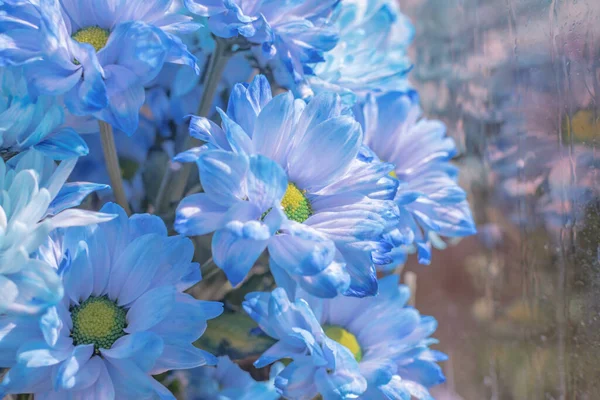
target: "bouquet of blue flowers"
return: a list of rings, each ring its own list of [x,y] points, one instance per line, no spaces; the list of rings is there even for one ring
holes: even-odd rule
[[[415,30],[394,0],[0,0],[0,351],[0,398],[119,400],[124,399],[431,399],[429,388],[445,381],[440,364],[447,356],[431,348],[437,321],[411,307],[409,287],[400,283],[401,268],[411,253],[428,265],[433,247],[444,248],[444,238],[459,238],[476,233],[465,191],[457,183],[458,169],[450,162],[458,150],[441,122],[424,118],[417,93],[407,79],[412,65],[407,53]]]

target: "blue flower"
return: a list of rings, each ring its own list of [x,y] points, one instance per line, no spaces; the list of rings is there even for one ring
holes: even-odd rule
[[[314,76],[309,76],[308,81],[313,92],[332,91],[339,93],[347,104],[351,104],[358,100],[364,101],[367,94],[373,92],[383,92],[392,90],[402,90],[409,87],[406,76],[412,67],[407,55],[407,49],[411,42],[414,34],[414,29],[407,17],[402,14],[396,0],[344,0],[337,8],[332,19],[332,24],[340,30],[340,40],[336,47],[325,55],[325,62],[314,65]],[[303,96],[312,95],[309,91],[301,94]]]
[[[275,385],[285,398],[294,399],[314,398],[318,393],[322,394],[325,400],[355,398],[367,389],[366,379],[361,375],[359,367],[350,349],[327,336],[307,302],[301,299],[293,303],[289,301],[286,293],[281,287],[270,293],[250,293],[243,304],[244,308],[266,334],[279,341],[265,352],[254,364],[258,369],[281,359],[287,358],[293,361],[275,377]]]
[[[27,89],[27,82],[20,68],[0,68],[0,152],[4,154],[18,153],[30,148],[34,148],[57,160],[61,160],[86,155],[88,151],[88,147],[80,136],[72,128],[65,125],[66,119],[64,107],[51,97],[41,96],[35,99],[30,96]]]
[[[242,37],[252,44],[257,45],[258,51],[254,52],[262,66],[268,66],[273,70],[275,78],[280,85],[289,88],[305,85],[305,75],[313,72],[309,65],[324,61],[323,53],[335,47],[338,39],[337,30],[331,27],[327,18],[340,0],[310,0],[300,1],[252,0],[184,0],[185,4],[192,13],[210,17],[208,26],[215,35],[225,38]]]
[[[144,84],[155,78],[166,62],[184,64],[197,69],[195,59],[173,33],[189,32],[199,28],[190,17],[168,11],[172,1],[146,0],[135,0],[123,2],[115,0],[86,0],[82,1],[62,0],[8,0],[0,8],[0,21],[5,25],[0,30],[5,41],[11,44],[0,51],[0,65],[23,64],[32,93],[56,96],[64,95],[65,103],[72,113],[78,115],[92,115],[131,135],[137,129],[139,109],[144,102]]]
[[[275,375],[281,371],[282,366],[279,364],[274,365],[271,370],[271,378],[269,381],[259,382],[255,381],[248,372],[244,371],[227,357],[218,357],[217,367],[202,367],[187,371],[184,378],[187,382],[186,395],[188,400],[277,400],[281,397],[276,390],[274,384]]]
[[[188,235],[201,235],[216,231],[212,244],[214,262],[224,270],[233,285],[240,283],[265,248],[269,249],[271,270],[281,284],[292,294],[298,284],[317,296],[332,297],[340,293],[357,296],[374,295],[377,291],[376,272],[370,254],[386,246],[381,236],[397,220],[397,210],[393,201],[378,199],[384,192],[395,192],[396,182],[387,176],[394,166],[384,163],[365,163],[356,159],[362,150],[362,129],[353,116],[344,113],[339,96],[331,94],[323,94],[315,97],[308,105],[288,92],[272,98],[269,83],[260,75],[249,85],[236,84],[229,102],[227,113],[218,110],[222,118],[222,128],[205,118],[193,118],[191,125],[191,135],[208,143],[204,146],[179,154],[177,161],[197,162],[204,192],[185,198],[178,207],[175,227],[178,232]]]
[[[2,367],[11,368],[0,385],[0,394],[31,392],[38,398],[55,399],[78,397],[88,399],[174,399],[170,392],[150,376],[170,370],[192,368],[216,362],[216,358],[192,345],[206,328],[207,320],[220,315],[223,307],[221,303],[196,300],[183,292],[201,279],[198,264],[191,262],[194,250],[191,240],[180,236],[169,237],[164,223],[157,217],[141,214],[128,218],[121,208],[111,203],[104,207],[102,211],[119,215],[115,220],[99,225],[57,231],[39,251],[39,257],[57,270],[64,286],[64,296],[61,302],[51,308],[40,318],[0,316],[0,325],[3,336],[0,342]]]
[[[569,82],[555,79],[555,64],[549,49],[529,48],[533,55],[521,69],[509,64],[505,66],[515,78],[514,84],[501,74],[494,75],[491,82],[494,96],[500,99],[497,110],[501,128],[496,136],[487,141],[486,160],[491,166],[491,184],[496,192],[497,204],[513,223],[529,227],[543,226],[558,238],[565,227],[572,226],[579,227],[588,220],[585,215],[600,196],[600,162],[594,144],[600,128],[600,122],[597,117],[598,107],[595,102],[597,88],[588,83],[597,78],[588,58],[583,56],[583,46],[577,38],[583,33],[575,27],[567,34],[559,36],[566,46],[561,46],[560,54],[569,64],[572,78]],[[565,104],[557,94],[569,90],[572,94]],[[599,54],[598,45],[589,49],[594,54]]]
[[[106,185],[83,183],[65,183],[77,160],[65,160],[57,167],[53,160],[34,150],[30,150],[15,157],[8,162],[0,161],[0,294],[0,314],[6,313],[17,314],[39,312],[48,306],[56,303],[63,296],[59,278],[51,267],[40,261],[30,259],[30,254],[42,244],[52,230],[59,227],[84,225],[104,221],[114,217],[106,214],[68,208],[77,206],[91,192],[107,188]]]
[[[390,243],[394,245],[394,250],[388,255],[394,258],[397,264],[403,262],[409,249],[415,245],[418,250],[419,262],[429,264],[431,257],[431,243],[444,246],[439,237],[462,237],[474,234],[476,230],[465,192],[457,183],[458,170],[450,162],[456,153],[455,141],[446,136],[446,128],[441,122],[422,118],[416,91],[403,92],[390,92],[375,99],[372,95],[359,113],[365,127],[365,142],[374,152],[373,158],[396,164],[393,174],[400,182],[395,198],[401,214],[400,221],[395,230],[386,235]]]
[[[417,310],[406,305],[410,293],[406,286],[398,285],[398,275],[390,275],[380,281],[379,296],[362,299],[342,296],[331,299],[317,299],[305,293],[298,293],[295,303],[291,303],[282,289],[277,289],[271,293],[252,293],[247,296],[243,306],[264,332],[278,341],[257,360],[255,366],[260,367],[286,357],[293,360],[275,379],[275,386],[291,399],[312,398],[319,392],[325,400],[354,398],[369,399],[409,399],[413,396],[418,399],[432,399],[428,392],[428,388],[443,382],[445,378],[437,362],[447,359],[443,353],[428,348],[437,341],[429,337],[438,325],[434,318],[421,316]]]

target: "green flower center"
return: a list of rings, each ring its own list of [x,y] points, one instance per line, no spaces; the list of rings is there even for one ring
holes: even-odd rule
[[[578,143],[588,143],[595,139],[600,138],[600,119],[593,110],[583,109],[578,111],[571,117],[567,115],[563,118],[562,135],[563,141],[567,143],[572,140]]]
[[[71,334],[75,346],[79,345],[94,344],[95,352],[98,353],[100,349],[110,349],[116,340],[125,335],[124,330],[126,326],[126,310],[120,307],[106,296],[100,297],[90,297],[78,306],[72,307],[70,311],[73,323],[73,328]]]
[[[312,207],[305,195],[305,191],[301,191],[294,183],[288,183],[288,186],[281,203],[285,213],[289,219],[301,223],[307,220],[312,214]]]
[[[362,350],[360,346],[356,337],[351,333],[345,329],[339,326],[333,325],[325,325],[324,330],[325,334],[331,339],[337,342],[348,349],[353,354],[356,361],[359,362],[362,360]]]
[[[93,26],[81,29],[73,34],[72,37],[75,40],[81,43],[86,43],[92,45],[96,51],[101,50],[106,44],[109,38],[110,32],[97,26]]]

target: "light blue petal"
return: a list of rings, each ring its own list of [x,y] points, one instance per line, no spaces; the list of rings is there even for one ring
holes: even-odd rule
[[[55,365],[65,360],[71,353],[73,347],[66,347],[55,349],[47,347],[49,346],[43,341],[39,342],[35,342],[28,342],[19,348],[17,356],[17,363],[22,364],[29,368],[37,368],[51,366]]]
[[[294,147],[290,152],[288,159],[288,167],[289,179],[301,188],[316,191],[328,185],[344,174],[358,153],[362,140],[362,131],[360,125],[351,117],[342,116],[328,120],[310,129],[304,136],[301,141],[296,143]]]
[[[227,208],[211,200],[208,195],[204,193],[189,196],[183,199],[179,205],[176,212],[175,229],[178,233],[189,236],[203,235],[214,231],[221,228],[224,225]]]
[[[84,156],[89,153],[89,148],[83,139],[72,129],[67,128],[65,129],[61,129],[34,146],[36,149],[57,160],[63,160],[75,157]]]
[[[191,344],[183,345],[176,345],[166,344],[164,348],[163,352],[157,361],[151,373],[156,374],[162,373],[170,370],[181,369],[187,369],[194,368],[206,365],[215,365],[217,361],[216,357],[209,353],[195,347]]]
[[[90,360],[94,352],[94,344],[88,344],[75,347],[72,353],[60,366],[57,371],[54,380],[54,388],[56,391],[63,390],[71,390],[77,387],[84,387],[93,383],[98,376],[100,371],[98,364],[92,364],[90,369],[85,368],[87,364]]]
[[[38,321],[34,318],[27,316],[7,316],[5,315],[0,318],[0,366],[4,368],[12,367],[16,362],[17,351],[22,344],[29,341],[39,341],[44,339],[38,329]]]
[[[249,167],[249,161],[246,156],[220,150],[213,150],[202,153],[197,160],[201,182],[206,194],[215,203],[225,206],[229,206],[241,200],[245,196],[243,185],[244,179]]]
[[[105,66],[105,79],[109,100],[108,107],[94,114],[95,117],[108,123],[116,129],[122,131],[131,136],[137,130],[139,122],[139,111],[144,102],[145,95],[144,91],[144,87],[140,84],[136,75],[128,69],[118,65]]]
[[[135,214],[129,218],[129,237],[132,239],[148,234],[154,233],[164,237],[168,237],[168,232],[164,222],[160,217],[148,214]]]
[[[285,231],[287,232],[276,235],[269,244],[269,253],[273,261],[279,266],[293,275],[316,275],[332,263],[336,252],[335,245],[332,241],[310,228],[300,224],[294,224]]]
[[[192,116],[190,123],[190,135],[193,137],[208,143],[220,149],[224,150],[231,151],[231,147],[224,131],[215,123],[207,118]]]
[[[417,382],[426,388],[445,382],[446,379],[440,366],[433,362],[421,360],[416,360],[408,365],[399,368],[398,373],[403,379]]]
[[[276,163],[264,156],[259,155],[250,157],[249,172],[247,178],[247,194],[248,200],[256,205],[258,209],[266,211],[279,204],[287,189],[287,176],[281,167]]]
[[[253,134],[255,127],[255,122],[264,102],[263,99],[268,96],[270,101],[271,95],[271,89],[269,83],[262,75],[258,75],[250,85],[239,83],[235,84],[231,92],[227,108],[227,113],[243,130],[249,134]]]
[[[110,349],[101,349],[101,354],[110,361],[120,361],[127,360],[131,362],[137,367],[146,372],[150,370],[164,349],[164,340],[154,333],[150,332],[138,332],[133,334],[123,336],[116,341]]]
[[[154,379],[132,361],[128,359],[119,359],[107,358],[106,367],[116,395],[122,396],[125,398],[137,399],[150,398],[155,394]]]
[[[251,154],[253,151],[253,145],[250,137],[250,133],[248,133],[219,108],[217,110],[222,120],[223,129],[225,133],[232,150],[236,153],[241,154]]]
[[[110,186],[102,184],[79,182],[70,182],[64,184],[58,194],[53,200],[48,209],[48,213],[51,215],[57,214],[66,209],[79,206],[86,197],[90,194],[99,191],[110,189]]]
[[[50,347],[55,347],[59,339],[59,335],[62,329],[63,325],[58,314],[56,307],[50,307],[44,314],[40,319],[40,327],[43,335],[46,342]]]
[[[185,5],[189,11],[200,16],[207,17],[223,11],[225,11],[224,0],[184,0]]]
[[[127,314],[127,327],[123,330],[128,333],[133,333],[148,330],[163,320],[171,311],[175,304],[175,297],[176,291],[174,287],[170,286],[163,286],[151,290],[145,293],[133,302]]]
[[[162,248],[163,238],[157,234],[149,234],[140,237],[132,241],[120,255],[113,265],[118,265],[119,267],[112,270],[108,286],[108,294],[110,298],[117,300],[118,304],[122,305],[130,303],[142,295],[149,286],[154,276],[162,261]]]
[[[65,96],[65,103],[71,112],[76,115],[87,115],[103,109],[109,104],[109,94],[99,61],[97,57],[94,49],[91,45],[79,43],[75,41],[68,43],[72,46],[75,52],[74,57],[80,62],[83,67],[80,71],[81,79],[77,83]]]
[[[291,91],[277,96],[262,109],[256,120],[252,139],[255,151],[273,160],[282,165],[285,165],[288,149],[291,145],[293,141],[293,136],[296,132],[294,128],[295,116],[294,98]]]
[[[246,222],[240,221],[235,221],[228,223],[225,227],[214,234],[212,242],[212,252],[215,263],[224,271],[232,285],[235,286],[242,282],[258,258],[266,248],[271,234],[267,225],[255,220],[251,220]]]
[[[336,364],[336,370],[329,374],[324,367],[315,372],[315,383],[319,391],[324,399],[339,399],[356,397],[366,391],[367,387],[367,383],[365,379],[358,371],[358,367],[350,369],[345,367],[339,368]],[[349,352],[346,348],[339,346],[338,351],[338,355]],[[351,357],[354,362],[352,354],[343,354],[345,358]],[[339,374],[337,368],[340,369]]]

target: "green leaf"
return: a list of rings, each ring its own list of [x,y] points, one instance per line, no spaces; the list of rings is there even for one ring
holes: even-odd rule
[[[225,313],[217,318],[209,321],[207,330],[203,335],[195,344],[200,348],[218,356],[226,355],[235,360],[258,356],[274,344],[275,340],[264,334],[256,334],[255,332],[257,325],[250,317],[242,313]]]

